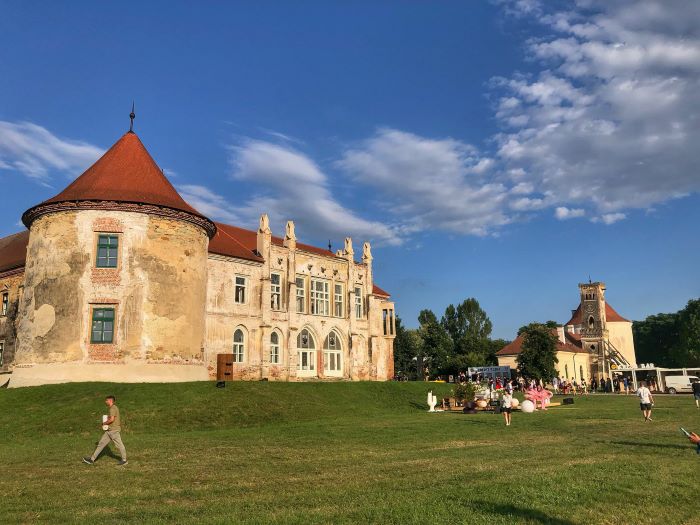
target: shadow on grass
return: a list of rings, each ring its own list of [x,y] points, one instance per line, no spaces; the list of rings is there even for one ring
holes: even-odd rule
[[[519,518],[538,523],[553,525],[575,525],[575,522],[565,519],[548,515],[538,510],[529,508],[516,506],[511,504],[502,504],[483,501],[471,501],[470,506],[479,510],[512,518]]]
[[[598,443],[610,444],[631,446],[640,447],[662,448],[683,449],[689,449],[689,446],[685,445],[673,444],[657,443],[647,442],[625,441],[598,441]]]

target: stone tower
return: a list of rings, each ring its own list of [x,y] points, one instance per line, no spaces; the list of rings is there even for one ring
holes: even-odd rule
[[[580,297],[581,325],[581,338],[582,346],[592,354],[592,372],[594,376],[600,377],[606,374],[605,365],[605,348],[608,338],[605,296],[605,284],[600,282],[579,283]]]
[[[203,359],[208,241],[216,232],[216,225],[185,202],[166,178],[134,132],[128,131],[92,166],[59,194],[27,210],[21,218],[29,230],[23,295],[18,314],[18,345],[15,361],[28,374],[49,374],[51,381],[101,379],[98,372],[111,365],[110,380],[119,381],[122,373],[132,379],[154,380],[164,374],[174,381],[181,370],[185,379],[195,379],[193,366],[172,367],[176,364],[201,365],[203,377],[207,378]],[[168,372],[156,365],[170,365]]]

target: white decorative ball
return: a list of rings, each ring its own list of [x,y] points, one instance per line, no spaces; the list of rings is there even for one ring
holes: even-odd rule
[[[487,401],[483,400],[480,400],[476,402],[476,405],[480,408],[486,408],[488,405]]]
[[[511,404],[512,408],[515,408],[519,406],[519,400],[517,398],[513,398]]]
[[[529,400],[524,400],[521,406],[521,411],[525,413],[530,413],[534,412],[535,408],[535,406],[533,402]]]

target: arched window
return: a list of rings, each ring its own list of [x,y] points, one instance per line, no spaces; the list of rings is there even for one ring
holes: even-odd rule
[[[280,338],[278,332],[272,332],[270,336],[270,364],[280,364]]]
[[[580,365],[580,378],[583,382],[584,378],[584,370],[582,365]]]
[[[233,340],[233,362],[240,363],[244,362],[245,356],[245,335],[242,329],[235,329]]]
[[[326,338],[324,342],[323,352],[324,371],[326,374],[333,375],[340,375],[342,372],[342,344],[339,336],[335,331],[331,331]]]
[[[565,377],[568,382],[569,377],[568,366],[568,365],[565,364]]]
[[[298,360],[298,370],[303,373],[307,371],[307,375],[315,370],[316,350],[316,345],[312,334],[305,327],[299,334],[297,338]]]
[[[590,329],[594,328],[595,324],[595,320],[593,316],[589,316],[588,321],[588,325]]]

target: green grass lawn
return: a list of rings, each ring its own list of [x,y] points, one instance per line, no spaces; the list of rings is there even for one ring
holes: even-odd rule
[[[447,386],[421,383],[233,383],[219,390],[211,383],[136,385],[93,383],[0,390],[0,523],[61,522],[107,523],[146,522],[263,523],[546,523],[563,524],[700,523],[700,458],[678,430],[679,425],[699,432],[700,415],[689,396],[658,396],[653,422],[644,423],[635,397],[597,395],[577,400],[572,407],[551,408],[547,413],[514,414],[512,427],[505,428],[501,416],[490,414],[426,413],[425,397],[429,387],[446,392]],[[105,455],[93,466],[81,464],[81,456],[90,454],[101,432],[98,427],[105,394],[115,393],[125,425],[122,435],[130,457],[127,467],[116,467],[116,459]]]

